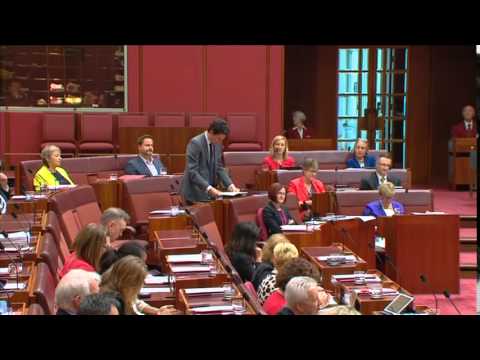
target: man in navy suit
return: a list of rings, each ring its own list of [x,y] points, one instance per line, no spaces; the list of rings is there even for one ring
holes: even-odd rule
[[[154,158],[153,155],[154,149],[153,138],[149,135],[143,135],[137,140],[139,155],[135,158],[129,160],[124,169],[126,175],[134,175],[157,176],[167,172],[167,170],[159,158]]]
[[[394,186],[399,186],[402,184],[398,178],[388,176],[388,172],[392,165],[392,160],[389,155],[383,154],[378,157],[376,167],[376,171],[369,176],[361,179],[360,190],[377,190],[381,184],[386,182],[390,182],[394,184]]]

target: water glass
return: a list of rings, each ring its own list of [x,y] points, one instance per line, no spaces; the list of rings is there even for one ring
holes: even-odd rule
[[[179,212],[179,208],[178,205],[172,205],[171,208],[171,215],[173,216],[177,216]]]
[[[233,299],[232,300],[232,309],[234,313],[234,315],[241,315],[245,313],[246,311],[245,306],[245,302],[243,298],[235,298]]]
[[[117,181],[118,179],[118,175],[117,173],[114,173],[110,174],[110,180],[113,181]]]
[[[209,277],[216,277],[218,273],[217,263],[213,262],[209,265]]]
[[[211,252],[212,251],[207,250],[203,250],[201,253],[201,264],[206,265],[211,263],[212,261],[213,263],[213,256]]]
[[[373,299],[379,299],[383,298],[383,287],[382,283],[369,283],[368,286],[370,294],[370,297]]]
[[[363,271],[354,271],[355,279],[354,283],[360,285],[365,284],[365,272]]]
[[[231,283],[225,283],[223,284],[224,296],[224,300],[228,301],[233,299],[235,293],[235,289],[233,287]]]
[[[21,274],[23,270],[23,264],[19,262],[13,262],[8,265],[8,270],[10,275],[15,276],[16,276],[18,270],[18,274]]]
[[[33,199],[34,191],[26,191],[25,194],[25,200],[29,201]]]

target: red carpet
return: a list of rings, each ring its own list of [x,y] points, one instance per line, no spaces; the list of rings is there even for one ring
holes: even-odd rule
[[[452,294],[451,298],[459,310],[462,315],[476,315],[477,311],[477,304],[476,300],[477,290],[477,280],[473,278],[469,279],[460,279],[460,294]],[[439,315],[455,315],[457,314],[454,308],[442,294],[437,294]],[[428,295],[415,295],[415,305],[426,305],[435,310],[435,301],[432,295],[426,294]]]
[[[470,252],[461,252],[459,255],[459,259],[460,265],[476,265],[477,263],[477,253],[474,251]]]
[[[434,211],[441,211],[453,214],[466,215],[477,215],[477,200],[475,194],[471,199],[468,191],[451,191],[444,189],[433,189],[434,195]]]
[[[476,238],[477,236],[477,229],[475,228],[460,228],[460,238]]]

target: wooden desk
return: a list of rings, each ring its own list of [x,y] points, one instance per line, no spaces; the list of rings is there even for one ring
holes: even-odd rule
[[[189,216],[185,214],[175,215],[177,216],[163,215],[150,215],[148,218],[148,227],[149,241],[155,241],[154,232],[162,230],[183,230],[191,227],[191,221]]]
[[[308,231],[284,231],[283,233],[289,240],[293,244],[299,249],[306,247],[325,246],[329,246],[331,243],[330,239],[322,235],[321,227],[320,230]]]
[[[424,305],[414,305],[415,312],[418,314],[432,315],[436,315],[434,309]],[[382,312],[384,311],[373,311],[371,315],[387,315]]]
[[[146,302],[151,306],[159,308],[166,305],[176,305],[175,293],[174,288],[172,284],[168,285],[169,284],[163,284],[161,285],[144,285],[144,288],[160,288],[169,289],[169,291],[167,292],[152,293],[147,296],[140,296],[141,299]]]
[[[180,289],[178,296],[178,302],[177,309],[184,311],[188,315],[192,315],[192,308],[198,307],[209,306],[220,306],[231,305],[231,300],[225,300],[223,293],[200,294],[198,295],[187,295],[185,289]],[[243,315],[255,315],[256,313],[252,305],[245,301],[246,311]],[[232,283],[232,287],[235,289],[235,293],[234,297],[238,298],[242,297],[240,291],[236,285]],[[220,313],[214,313],[217,315]]]
[[[19,281],[23,281],[28,280],[30,276],[31,276],[33,271],[34,263],[33,261],[24,261],[22,270],[20,272],[19,270],[18,278],[19,276]],[[9,282],[16,282],[17,277],[15,272],[7,274],[0,274],[0,279],[2,280],[6,280]],[[0,264],[0,267],[4,268],[9,266],[7,265],[11,263],[10,262],[6,264],[2,261]]]
[[[400,215],[398,216],[378,218],[379,231],[386,239],[386,245],[385,250],[392,262],[386,262],[386,274],[404,288],[413,293],[419,294],[432,292],[441,293],[446,289],[453,293],[459,293],[459,280],[460,276],[459,261],[459,215]],[[421,274],[425,275],[430,285],[423,284],[420,279]]]
[[[33,220],[34,222],[37,221],[37,217],[40,218],[42,213],[47,213],[50,209],[49,205],[48,198],[34,199],[29,200],[23,199],[11,199],[7,202],[7,212],[11,214],[12,212],[17,213],[25,214],[30,213],[34,215]]]
[[[122,206],[123,183],[118,180],[112,180],[105,178],[101,178],[91,183],[91,185],[95,192],[97,200],[102,211],[102,212],[111,207],[117,207],[121,208]]]
[[[325,150],[335,150],[334,143],[332,139],[311,138],[309,139],[288,139],[288,146],[290,151],[302,151]]]
[[[477,138],[454,138],[449,141],[449,184],[451,190],[456,190],[458,186],[465,185],[469,185],[469,161],[470,151],[477,149]]]
[[[367,263],[359,257],[356,263],[348,264],[343,264],[336,266],[331,266],[325,261],[321,261],[316,257],[330,255],[334,253],[342,253],[342,245],[338,244],[331,245],[333,246],[319,247],[301,247],[301,255],[311,262],[313,264],[320,270],[322,278],[322,285],[325,289],[334,290],[334,288],[331,282],[331,276],[338,274],[350,274],[356,271],[367,271]],[[344,249],[344,254],[355,255],[346,246]]]

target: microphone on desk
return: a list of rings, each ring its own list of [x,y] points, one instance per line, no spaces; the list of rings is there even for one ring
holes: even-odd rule
[[[0,241],[0,249],[1,251],[2,249],[9,259],[14,265],[15,266],[16,280],[17,290],[19,287],[19,282],[20,284],[19,277],[18,262],[13,259],[5,248],[4,244]],[[0,232],[11,244],[18,252],[19,259],[22,266],[23,268],[23,258],[20,249],[16,247],[14,243],[9,239],[8,235],[9,234],[4,231]]]
[[[453,301],[450,297],[450,294],[448,290],[445,290],[444,289],[443,294],[452,305],[455,309],[458,315],[462,315],[461,313]]]
[[[435,312],[437,315],[438,311],[438,299],[433,289],[430,285],[430,284],[427,280],[426,276],[423,274],[420,275],[420,281],[421,279],[422,283],[428,286],[430,291],[431,291],[434,297],[435,301]]]

